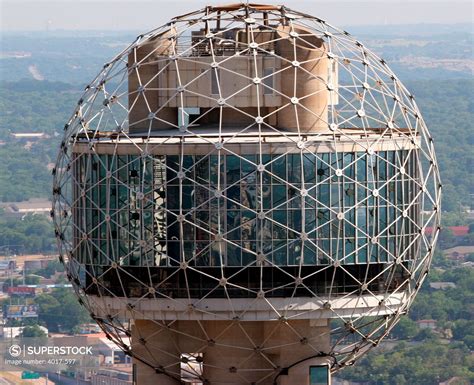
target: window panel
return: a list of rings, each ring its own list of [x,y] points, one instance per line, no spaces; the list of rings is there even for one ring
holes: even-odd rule
[[[401,217],[402,211],[407,209],[417,190],[417,183],[395,171],[394,163],[403,164],[409,175],[415,174],[411,165],[416,159],[416,152],[382,151],[369,156],[365,153],[312,154],[266,155],[261,157],[246,155],[242,158],[234,155],[186,156],[181,157],[177,155],[157,156],[152,160],[135,156],[84,155],[75,160],[79,183],[76,194],[86,191],[84,198],[77,200],[75,210],[82,218],[78,224],[80,229],[89,230],[95,264],[110,264],[112,259],[126,265],[152,264],[175,265],[183,258],[201,266],[219,266],[221,262],[233,266],[254,262],[257,249],[279,264],[299,264],[303,254],[303,264],[328,263],[326,255],[343,260],[344,264],[375,262],[385,262],[408,247],[413,248],[404,253],[408,259],[416,246],[408,246],[416,227],[411,221]],[[300,241],[300,233],[303,229],[316,244]],[[256,213],[263,210],[273,221],[256,219]],[[216,241],[213,235],[220,231],[229,242]],[[409,207],[410,217],[417,215],[419,203]],[[266,172],[258,173],[255,166],[261,162],[266,164]],[[176,173],[181,170],[185,171],[186,179],[179,180]],[[181,212],[187,220],[181,225],[176,219]],[[344,221],[336,219],[337,212],[344,212]],[[217,187],[224,193],[222,198],[215,197]],[[304,187],[308,195],[303,198],[298,190]],[[343,168],[343,176],[336,176],[334,170]],[[378,198],[371,193],[374,188],[379,190]],[[378,244],[373,244],[370,239],[378,236]],[[75,238],[78,243],[82,234],[79,230]],[[113,177],[107,177],[107,169]],[[284,180],[294,185],[289,187]],[[146,241],[146,247],[139,241]]]

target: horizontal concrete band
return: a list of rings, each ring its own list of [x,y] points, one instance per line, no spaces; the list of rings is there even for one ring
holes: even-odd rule
[[[294,153],[306,152],[311,153],[325,153],[338,151],[345,152],[366,152],[369,148],[375,151],[414,150],[420,149],[419,138],[415,139],[401,134],[396,138],[392,137],[382,138],[376,134],[367,136],[363,134],[354,135],[354,134],[344,136],[335,141],[333,136],[325,135],[311,136],[305,135],[297,136],[293,135],[281,136],[268,135],[227,137],[223,135],[195,136],[174,134],[175,136],[155,137],[147,139],[130,137],[87,139],[76,141],[72,148],[73,153],[132,155],[140,155],[144,152],[150,155],[175,155],[181,152],[182,146],[189,146],[184,153],[195,155],[206,155],[218,149],[224,152],[228,151],[239,154],[252,154],[260,152],[267,154]]]
[[[128,319],[132,311],[135,318],[166,321],[171,320],[232,320],[237,318],[242,321],[277,321],[283,319],[309,319],[314,320],[323,319],[366,316],[380,316],[393,314],[401,311],[409,296],[405,291],[398,293],[388,293],[381,295],[363,294],[331,299],[322,297],[317,299],[308,297],[288,298],[273,298],[239,299],[233,298],[231,302],[226,299],[203,299],[193,303],[187,299],[140,299],[135,302],[133,298],[96,296],[89,295],[88,300],[96,312],[96,316],[105,318],[111,314]]]

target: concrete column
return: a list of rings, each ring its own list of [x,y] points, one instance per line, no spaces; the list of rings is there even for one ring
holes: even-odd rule
[[[159,71],[162,70],[168,61],[164,61],[173,53],[173,47],[174,41],[169,39],[174,35],[176,30],[172,29],[156,37],[152,40],[140,46],[129,54],[128,58],[129,72],[128,84],[129,98],[129,121],[131,133],[140,132],[147,132],[150,126],[150,121],[148,118],[150,111],[154,113],[162,106],[163,100],[168,101],[167,97],[160,97],[160,92],[156,88],[167,88],[167,81],[168,71],[164,71],[158,75]],[[155,116],[163,121],[154,119],[151,126],[152,130],[167,129],[173,128],[172,124],[177,125],[178,117],[177,108],[173,108],[164,106]],[[138,91],[141,86],[145,87],[146,91]],[[134,63],[138,63],[138,67],[133,67]]]
[[[255,382],[261,385],[273,385],[273,380],[278,372],[275,367],[284,368],[292,366],[286,375],[278,377],[278,385],[309,385],[309,366],[328,363],[326,358],[312,358],[295,365],[298,361],[306,359],[316,354],[315,350],[325,352],[329,351],[330,340],[329,333],[328,320],[254,321],[176,321],[166,327],[149,320],[137,320],[134,326],[132,336],[132,345],[137,354],[164,368],[167,372],[178,377],[180,373],[180,360],[181,354],[203,353],[203,376],[210,385],[238,385]],[[139,385],[148,385],[157,384],[170,385],[179,382],[161,374],[135,360]]]
[[[290,131],[298,131],[298,125],[301,132],[311,132],[326,131],[328,127],[328,102],[329,91],[327,85],[329,66],[326,47],[323,40],[314,35],[309,31],[301,28],[279,27],[277,31],[279,39],[276,44],[276,53],[287,60],[282,61],[281,82],[281,92],[288,97],[281,103],[290,105],[278,111],[277,116],[277,124],[279,128],[286,129]],[[295,41],[289,34],[295,33],[301,38]],[[289,100],[295,96],[297,100],[293,103]]]
[[[204,377],[213,385],[226,385],[250,383],[259,381],[263,376],[265,372],[269,373],[273,370],[269,362],[264,359],[257,347],[263,343],[264,333],[264,322],[258,322],[207,321],[205,324],[208,334],[215,343],[209,344],[204,353]],[[268,382],[259,382],[259,384],[266,385]]]
[[[180,377],[179,349],[177,345],[175,334],[166,328],[161,326],[157,323],[149,320],[136,320],[132,328],[132,349],[138,357],[142,358],[149,363],[153,365],[160,366],[168,373],[176,378]],[[140,385],[175,385],[180,383],[175,379],[166,375],[157,373],[155,369],[138,360],[134,359],[133,361],[137,366],[137,383]]]
[[[316,358],[306,360],[309,357],[314,356],[317,351],[328,352],[330,348],[329,321],[324,319],[322,320],[289,320],[285,322],[269,321],[265,322],[265,329],[267,345],[275,347],[267,351],[274,356],[280,368],[286,368],[291,366],[302,360],[305,360],[289,369],[288,375],[283,375],[278,378],[278,385],[304,385],[309,384],[309,366],[325,363],[326,359]]]

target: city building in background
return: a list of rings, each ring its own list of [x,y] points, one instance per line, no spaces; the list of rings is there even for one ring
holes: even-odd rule
[[[217,7],[212,6],[174,18],[165,25],[142,35],[105,66],[86,89],[66,127],[54,174],[53,213],[61,260],[80,300],[103,330],[136,363],[138,384],[329,384],[331,373],[343,368],[380,343],[408,309],[427,274],[439,232],[440,182],[432,139],[412,96],[384,61],[348,33],[318,18],[277,5],[240,4]]]

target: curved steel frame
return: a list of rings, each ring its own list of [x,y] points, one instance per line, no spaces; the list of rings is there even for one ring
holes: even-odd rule
[[[408,309],[428,272],[439,230],[441,188],[432,139],[413,98],[383,60],[346,32],[331,26],[321,19],[282,7],[247,4],[220,8],[211,7],[175,18],[164,26],[143,35],[106,65],[85,91],[67,125],[54,172],[53,213],[60,254],[81,303],[85,305],[99,324],[118,345],[133,356],[135,341],[130,341],[130,329],[134,319],[148,319],[172,329],[174,322],[161,305],[172,306],[174,313],[195,314],[195,319],[241,320],[241,328],[245,330],[244,316],[257,304],[268,321],[307,318],[331,318],[331,350],[323,353],[335,358],[334,370],[349,364],[381,340]],[[308,190],[303,181],[295,184],[273,173],[269,166],[272,161],[264,162],[265,148],[272,139],[282,155],[290,154],[309,155],[321,160],[321,145],[337,154],[343,152],[342,145],[347,145],[361,155],[355,159],[381,158],[380,151],[401,149],[414,154],[412,165],[397,157],[385,163],[394,169],[393,179],[402,178],[408,181],[409,194],[403,195],[401,207],[385,196],[383,203],[396,213],[386,228],[373,228],[371,233],[364,227],[351,224],[368,239],[364,247],[380,247],[380,237],[392,224],[410,222],[415,232],[410,235],[410,243],[415,249],[407,258],[404,250],[386,250],[387,257],[380,272],[374,275],[354,278],[358,285],[341,296],[334,296],[331,281],[325,295],[316,292],[304,283],[314,273],[304,273],[303,257],[291,273],[272,261],[260,250],[249,251],[254,260],[238,268],[241,272],[252,266],[260,270],[270,265],[289,277],[288,287],[291,293],[286,300],[270,298],[261,281],[259,290],[234,284],[221,265],[220,273],[213,275],[192,265],[183,255],[169,275],[180,273],[186,281],[187,272],[207,276],[212,284],[208,291],[220,288],[224,296],[211,311],[204,304],[212,302],[209,293],[198,299],[189,294],[178,300],[160,289],[169,277],[156,281],[144,275],[137,277],[116,256],[118,249],[112,246],[105,250],[91,234],[102,227],[106,241],[111,238],[111,223],[134,242],[128,253],[163,253],[153,238],[143,239],[143,230],[123,226],[116,212],[132,210],[144,215],[149,208],[173,217],[183,235],[183,225],[200,227],[183,207],[171,210],[164,207],[154,191],[168,186],[148,185],[143,173],[132,186],[118,175],[117,166],[110,165],[122,154],[135,154],[135,159],[128,159],[120,166],[126,168],[138,161],[144,171],[147,164],[159,165],[164,173],[171,168],[159,155],[176,151],[181,154],[176,171],[176,184],[182,201],[183,187],[189,181],[214,193],[209,200],[226,198],[227,185],[221,183],[219,171],[214,186],[204,185],[189,173],[190,167],[183,163],[183,156],[203,146],[202,154],[216,156],[220,163],[228,154],[236,157],[254,170],[257,191],[261,186],[263,173],[296,191],[302,198],[303,211]],[[239,44],[235,53],[219,59],[216,55],[220,43],[228,43],[225,32],[238,27],[250,31],[249,36],[260,28],[272,29],[285,24],[288,33],[280,38],[311,45],[309,39],[295,31],[307,30],[325,40],[327,59],[338,66],[339,76],[337,87],[328,80],[320,79],[338,102],[329,104],[325,130],[308,134],[299,129],[297,117],[294,133],[279,129],[268,122],[269,115],[278,113],[278,108],[264,117],[258,104],[254,116],[230,104],[233,95],[224,95],[220,86],[216,96],[193,88],[194,79],[187,83],[181,83],[179,74],[181,62],[192,61],[196,46],[204,41],[211,47],[206,71],[214,71],[218,80],[220,71],[233,71],[221,63],[243,56],[268,55],[284,62],[289,60],[265,49],[253,40]],[[172,47],[171,55],[157,60],[157,68],[171,67],[178,75],[176,88],[168,90],[170,97],[158,110],[151,110],[143,123],[149,127],[137,135],[132,132],[134,122],[128,122],[129,113],[141,97],[146,101],[150,91],[156,91],[153,81],[160,71],[145,83],[140,81],[140,68],[147,63],[153,51],[141,59],[136,54],[139,47],[160,38]],[[210,132],[197,127],[192,116],[188,119],[182,94],[209,99],[210,110],[222,115],[225,107],[238,111],[252,120],[248,125],[229,132],[221,123]],[[380,198],[380,190],[390,185],[390,176],[378,185],[358,181],[343,173],[348,166],[336,163],[328,164],[328,180],[339,178],[364,191],[363,198],[356,199],[346,210],[364,207],[369,199]],[[259,101],[267,87],[282,98],[284,107],[294,108],[294,113],[307,109],[296,96],[290,97],[267,83],[263,74],[248,74],[247,81]],[[325,254],[328,263],[320,268],[351,274],[343,261],[320,248],[310,233],[286,226],[286,230],[295,232],[301,245],[310,244]],[[178,124],[168,121],[169,131],[153,130],[154,121],[163,121],[159,111],[172,100],[177,100],[182,115]],[[390,274],[395,268],[404,270],[403,281],[377,292],[371,291],[371,286],[382,274],[389,283],[394,279]],[[329,207],[315,197],[315,205],[324,206],[332,213],[329,226],[343,227],[347,221],[340,206]],[[113,206],[110,191],[111,184],[125,187],[128,200],[126,207]],[[213,236],[207,247],[219,247],[233,242],[220,232],[201,226],[201,230]],[[256,150],[255,160],[250,161],[232,147],[237,143],[250,143]],[[86,206],[98,212],[98,220],[92,223],[78,221],[80,209]],[[198,26],[209,32],[197,45],[190,44],[189,33]],[[112,273],[118,277],[119,292],[110,290],[104,278]],[[305,301],[297,311],[289,305],[299,298],[298,288],[306,288]],[[154,367],[159,368],[151,347],[146,355],[137,358]],[[103,185],[106,193],[101,204],[90,193],[97,185]],[[255,213],[255,222],[271,219],[266,210],[246,207]],[[125,275],[141,289],[134,294],[119,281]],[[255,299],[238,300],[230,294],[236,287]],[[92,174],[91,161],[104,171],[94,181],[86,180]],[[269,366],[262,373],[262,379],[279,371],[268,357]],[[296,346],[305,338],[288,325],[287,332],[293,335]],[[137,90],[128,89],[128,78],[137,76],[139,86]],[[140,262],[141,267],[149,272],[157,268],[153,262]],[[248,340],[249,357],[255,353],[255,341]],[[80,161],[86,169],[82,181],[78,171]],[[265,355],[266,346],[259,346],[259,354]],[[150,298],[155,299],[153,311],[148,305]],[[296,81],[299,63],[294,63]],[[216,32],[211,27],[218,23],[220,30]],[[243,77],[242,73],[234,72],[232,76]],[[226,313],[218,310],[225,303]],[[209,341],[203,340],[203,352]],[[163,314],[160,320],[154,314]],[[314,353],[321,354],[315,346]]]

